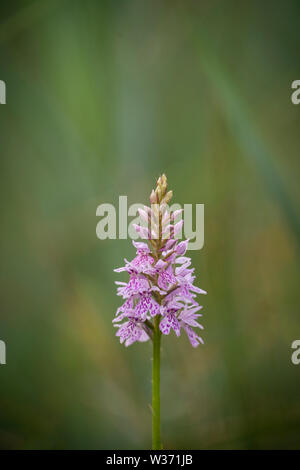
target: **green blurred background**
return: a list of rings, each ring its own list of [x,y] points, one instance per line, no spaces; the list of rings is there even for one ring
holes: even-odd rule
[[[100,240],[96,238],[96,206],[105,202],[117,204],[119,195],[128,195],[128,203],[145,203],[157,176],[165,171],[176,203],[205,203],[205,247],[191,253],[199,285],[209,293],[203,300],[204,345],[194,350],[185,338],[165,337],[162,348],[162,432],[165,449],[239,448],[300,448],[300,366],[291,364],[291,341],[300,338],[299,310],[300,238],[299,136],[300,108],[291,103],[291,82],[299,78],[299,1],[124,1],[25,1],[1,2],[0,47],[0,78],[7,84],[7,104],[0,106],[1,190],[1,303],[0,338],[7,344],[7,364],[0,367],[0,447],[24,449],[104,449],[149,448],[151,444],[151,344],[137,344],[127,349],[120,345],[110,322],[121,300],[115,295],[114,281],[122,278],[112,271],[135,253],[130,240]]]

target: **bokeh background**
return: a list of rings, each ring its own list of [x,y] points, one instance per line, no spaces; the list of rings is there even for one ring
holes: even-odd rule
[[[291,103],[291,82],[299,77],[299,1],[140,1],[38,1],[1,2],[0,29],[0,79],[7,81],[7,104],[0,106],[1,190],[1,301],[0,338],[7,344],[7,364],[0,367],[0,447],[6,449],[139,449],[151,447],[151,344],[137,344],[127,349],[120,345],[110,322],[121,300],[115,295],[114,281],[122,279],[112,271],[135,253],[130,240],[99,240],[96,236],[96,206],[105,202],[117,204],[119,195],[128,195],[128,203],[145,203],[158,175],[165,171],[176,203],[205,203],[205,244],[203,250],[190,252],[198,275],[198,284],[209,293],[203,300],[204,345],[194,351],[185,336],[164,338],[162,349],[162,432],[165,449],[225,449],[300,448],[300,366],[291,364],[291,341],[300,338],[299,308],[300,240],[299,134],[300,108]]]

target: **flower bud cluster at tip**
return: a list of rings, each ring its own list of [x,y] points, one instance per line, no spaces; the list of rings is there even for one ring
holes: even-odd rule
[[[152,191],[150,197],[150,203],[153,204],[169,204],[173,196],[173,192],[171,191],[167,191],[167,178],[165,174],[162,174],[158,179],[156,183],[156,190],[152,189]]]

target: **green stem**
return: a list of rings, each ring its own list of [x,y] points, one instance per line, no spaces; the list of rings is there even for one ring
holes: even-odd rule
[[[152,450],[161,450],[160,431],[160,343],[161,333],[159,329],[159,315],[157,315],[154,320],[153,345],[153,351],[152,374]]]

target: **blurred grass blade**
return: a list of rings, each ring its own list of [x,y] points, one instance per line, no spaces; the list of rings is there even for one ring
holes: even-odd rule
[[[300,244],[300,221],[295,209],[293,202],[279,174],[274,165],[271,153],[264,142],[258,134],[253,123],[246,105],[238,93],[229,75],[225,70],[220,63],[215,60],[213,54],[207,53],[207,44],[210,43],[206,40],[205,45],[202,49],[202,65],[214,88],[218,93],[230,127],[246,158],[254,162],[257,168],[265,182],[268,190],[274,201],[276,201],[284,214],[290,228],[296,236],[299,246]]]

